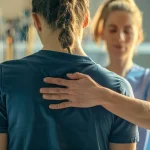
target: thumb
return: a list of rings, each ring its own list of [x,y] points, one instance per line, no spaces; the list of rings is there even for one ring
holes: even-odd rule
[[[67,77],[71,79],[76,80],[80,79],[87,78],[87,75],[80,73],[77,72],[72,74],[67,74]]]

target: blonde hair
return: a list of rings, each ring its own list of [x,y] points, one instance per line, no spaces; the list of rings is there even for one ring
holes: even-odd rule
[[[140,41],[141,43],[144,38],[143,32],[142,25],[143,20],[142,13],[134,1],[135,0],[109,0],[101,4],[96,13],[93,19],[92,23],[93,35],[94,41],[98,44],[100,43],[101,39],[100,33],[102,33],[104,27],[108,16],[111,12],[116,11],[125,11],[135,15],[141,29],[141,41]]]

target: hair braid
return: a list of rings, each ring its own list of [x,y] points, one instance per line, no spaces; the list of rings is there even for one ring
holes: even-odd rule
[[[63,49],[68,49],[69,53],[71,53],[70,47],[72,47],[74,43],[74,38],[75,40],[74,36],[75,22],[75,16],[74,9],[76,2],[75,4],[75,0],[64,0],[62,3],[62,0],[60,0],[62,4],[60,4],[60,8],[58,14],[58,19],[56,23],[56,26],[61,29],[61,31],[59,35],[58,39]]]

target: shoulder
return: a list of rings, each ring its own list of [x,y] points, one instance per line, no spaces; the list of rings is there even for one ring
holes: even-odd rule
[[[142,79],[146,77],[146,78],[149,77],[150,77],[150,68],[145,68],[136,64],[135,63],[127,75],[127,78],[132,78],[130,77],[134,78],[133,77],[137,79],[137,78],[140,79],[141,78]]]
[[[91,72],[91,68],[88,73],[89,73],[89,74],[95,81],[101,85],[117,92],[122,94],[129,95],[129,96],[133,95],[132,89],[128,81],[122,77],[113,72],[110,71],[105,68],[104,68],[99,65],[95,64],[94,68]]]
[[[150,80],[150,68],[145,68],[141,66],[134,64],[126,76],[126,79],[130,82],[132,86],[137,85],[137,86],[139,85],[143,85],[143,86],[147,84],[148,80]]]
[[[121,93],[125,95],[130,97],[134,97],[133,91],[131,85],[130,84],[125,78],[121,77],[120,84],[120,89]]]
[[[19,71],[21,69],[23,69],[23,67],[25,64],[25,62],[20,59],[21,60],[16,60],[6,61],[2,63],[1,64],[1,73],[3,74],[16,71],[18,70]]]
[[[30,61],[31,61],[33,60],[34,62],[34,55],[29,55],[31,56],[24,57],[20,59],[14,60],[12,60],[6,61],[0,64],[1,72],[4,73],[14,72],[18,71],[16,72],[20,71],[19,72],[28,70],[30,68],[29,65]]]

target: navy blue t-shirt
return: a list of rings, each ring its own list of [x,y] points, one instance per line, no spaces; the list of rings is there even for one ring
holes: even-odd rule
[[[44,50],[42,50],[34,54],[19,60],[8,61],[0,64],[0,133],[8,133],[8,150],[108,150],[109,142],[116,143],[133,143],[138,141],[138,131],[136,126],[114,115],[101,106],[84,109],[78,108],[69,108],[61,110],[53,110],[49,109],[49,104],[58,102],[55,101],[45,101],[39,91],[41,87],[53,87],[57,85],[49,85],[43,82],[43,77],[55,77],[66,78],[66,73],[82,72],[89,75],[97,82],[102,85],[125,95],[131,96],[132,92],[129,85],[124,79],[94,63],[89,57],[83,56],[79,56]]]

